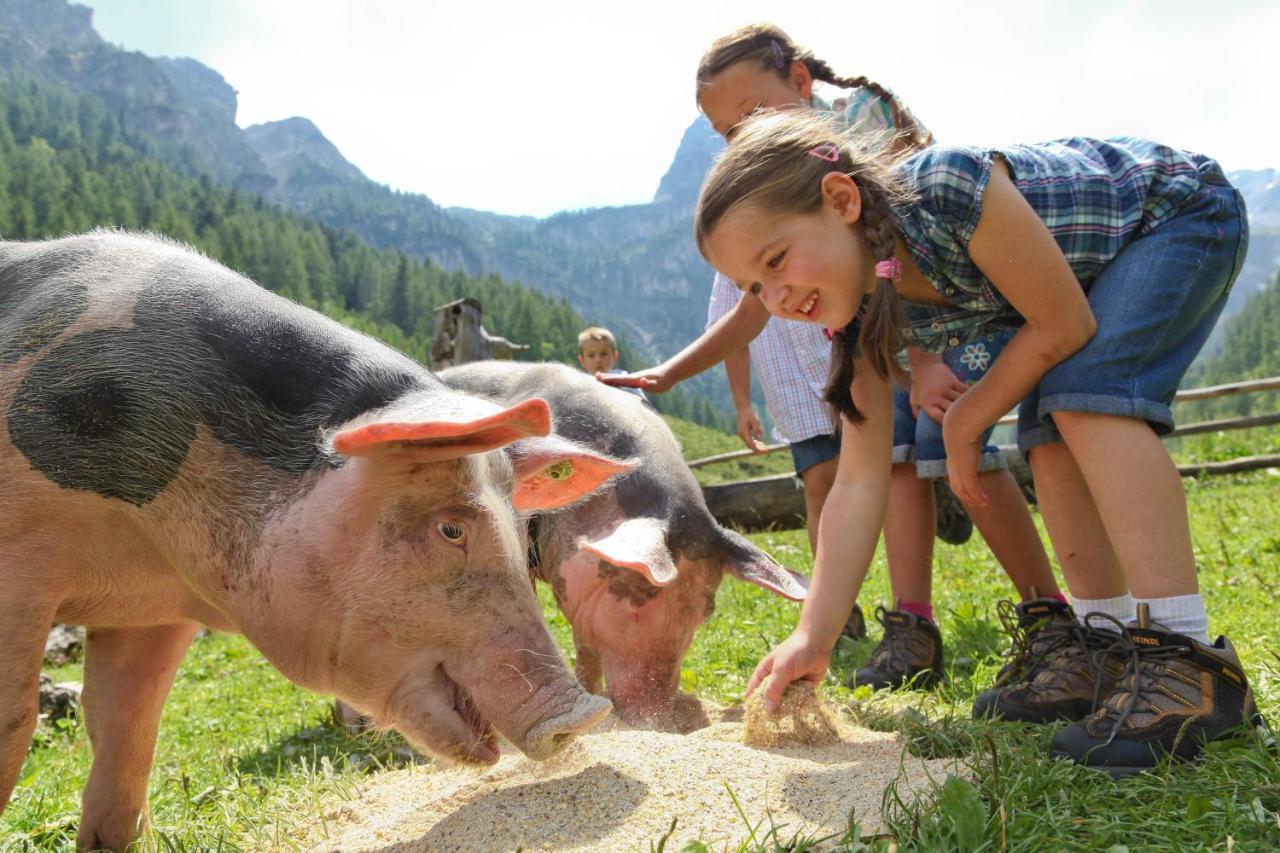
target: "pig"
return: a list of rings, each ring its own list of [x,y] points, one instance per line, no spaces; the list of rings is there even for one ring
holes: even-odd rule
[[[419,363],[326,317],[277,296],[185,247],[151,236],[98,232],[39,243],[0,243],[0,538],[0,810],[8,802],[36,724],[38,683],[46,633],[53,622],[87,625],[83,704],[94,757],[83,797],[78,843],[82,848],[123,848],[141,833],[161,709],[186,648],[200,625],[244,634],[288,679],[314,691],[335,694],[383,726],[398,729],[417,749],[455,762],[490,763],[499,758],[495,730],[532,758],[545,758],[610,712],[607,700],[584,691],[569,672],[550,637],[528,577],[525,513],[566,506],[632,465],[552,436],[549,405],[533,395],[506,407],[451,390]]]
[[[549,402],[560,434],[606,455],[640,460],[639,465],[581,503],[554,513],[536,513],[531,519],[531,572],[551,586],[560,608],[572,626],[576,650],[576,675],[585,688],[610,697],[622,719],[629,724],[683,732],[705,723],[698,707],[678,694],[681,664],[697,629],[713,613],[716,591],[726,573],[794,601],[806,595],[804,580],[790,573],[742,536],[719,525],[708,510],[699,485],[684,461],[677,440],[664,421],[641,399],[560,364],[479,362],[441,371],[440,378],[451,387],[507,406],[538,397]]]

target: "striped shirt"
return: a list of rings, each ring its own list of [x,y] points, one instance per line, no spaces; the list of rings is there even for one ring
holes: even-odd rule
[[[1072,138],[1045,143],[994,149],[958,146],[932,147],[908,159],[899,169],[918,197],[898,209],[900,235],[923,274],[949,303],[948,307],[908,304],[907,343],[934,353],[1022,323],[1021,317],[971,260],[967,249],[981,214],[982,197],[996,155],[1007,164],[1013,183],[1046,225],[1086,291],[1106,264],[1131,242],[1173,216],[1204,184],[1227,183],[1216,161],[1133,137],[1103,140]]]
[[[831,344],[816,324],[771,317],[762,332],[749,345],[751,364],[763,390],[769,414],[775,425],[774,438],[793,443],[834,432],[831,410],[822,399],[829,371]],[[839,112],[845,125],[854,133],[883,132],[893,127],[891,110],[882,100],[868,89],[858,87],[832,105],[814,96],[812,106],[819,110]],[[716,273],[708,309],[708,327],[733,309],[742,294],[730,280]],[[928,131],[917,122],[923,135]]]

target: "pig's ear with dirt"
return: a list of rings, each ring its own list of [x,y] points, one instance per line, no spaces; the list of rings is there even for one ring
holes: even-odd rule
[[[579,540],[578,547],[613,565],[639,572],[654,586],[665,586],[676,579],[678,571],[673,561],[666,539],[666,529],[658,520],[646,517],[637,517],[624,520],[618,526],[607,533],[594,539],[585,537]]]
[[[751,583],[790,600],[804,600],[807,595],[807,579],[784,568],[765,553],[736,532],[721,528],[720,532],[723,540],[724,569],[738,579]]]
[[[618,460],[595,452],[579,444],[554,436],[517,441],[507,449],[516,475],[512,502],[517,510],[527,512],[555,510],[571,505],[597,490],[613,477],[634,469],[638,463],[632,460]]]
[[[392,451],[402,452],[417,462],[443,461],[496,449],[533,436],[547,436],[551,429],[551,416],[548,404],[540,398],[532,398],[504,409],[485,401],[459,394],[440,394],[404,403],[379,412],[371,418],[361,417],[338,430],[332,437],[333,449],[347,456],[371,456]]]

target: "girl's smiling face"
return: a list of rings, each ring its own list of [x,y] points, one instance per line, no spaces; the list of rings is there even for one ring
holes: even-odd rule
[[[700,90],[698,96],[699,106],[717,132],[731,142],[739,124],[758,110],[777,110],[809,105],[812,89],[812,79],[806,66],[800,62],[793,62],[786,76],[780,75],[774,68],[761,68],[755,61],[743,60],[730,65],[710,79]]]
[[[874,261],[863,240],[859,223],[861,204],[856,184],[845,174],[832,172],[822,180],[823,204],[815,212],[780,214],[767,212],[750,200],[729,209],[704,240],[705,254],[714,267],[734,281],[740,289],[761,299],[772,315],[787,319],[818,323],[830,328],[843,329],[854,317],[862,298],[874,282]]]

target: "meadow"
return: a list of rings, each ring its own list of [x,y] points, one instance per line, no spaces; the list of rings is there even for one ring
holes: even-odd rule
[[[889,788],[882,806],[889,834],[862,838],[855,814],[844,836],[822,840],[823,850],[1272,850],[1280,848],[1280,749],[1270,735],[1251,731],[1211,746],[1198,766],[1170,766],[1122,782],[1045,757],[1053,729],[973,722],[968,711],[973,698],[993,680],[1007,644],[996,616],[996,602],[1013,591],[978,537],[961,546],[937,545],[935,603],[946,649],[948,679],[933,691],[883,694],[847,687],[853,672],[870,655],[881,629],[873,623],[868,641],[840,641],[824,692],[865,726],[901,732],[905,749],[919,756],[958,758],[966,772],[911,800]],[[396,737],[351,739],[332,725],[329,700],[290,685],[241,637],[211,634],[196,640],[178,676],[165,712],[150,792],[153,826],[144,846],[161,850],[289,850],[324,837],[326,816],[378,769],[414,760]],[[1235,642],[1264,714],[1275,718],[1280,707],[1280,622],[1274,609],[1280,597],[1280,470],[1186,481],[1202,589],[1209,603],[1212,628]],[[82,722],[73,719],[41,725],[9,808],[0,819],[0,851],[53,850],[73,848],[79,800],[91,754]],[[757,659],[792,629],[797,607],[741,583],[727,581],[719,591],[715,615],[699,632],[682,671],[683,689],[722,704],[738,701]],[[804,826],[775,825],[768,815],[744,815],[738,850],[805,850],[821,840]],[[1276,451],[1280,430],[1187,440],[1177,453],[1184,460]],[[812,564],[805,533],[798,530],[753,534],[753,539],[794,571],[808,572]],[[736,438],[679,426],[689,459],[734,447]],[[878,555],[860,601],[869,614],[890,598],[882,554]],[[543,588],[545,610],[557,640],[570,655],[569,628]],[[79,665],[47,670],[58,681],[79,681]],[[664,849],[663,839],[635,838],[635,850]]]

